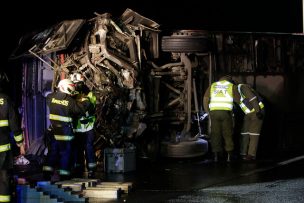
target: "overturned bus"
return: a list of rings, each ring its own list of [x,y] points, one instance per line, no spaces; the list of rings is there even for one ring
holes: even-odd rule
[[[268,136],[265,143],[272,139],[274,134],[282,140],[274,145],[283,151],[291,147],[300,148],[300,146],[286,146],[292,140],[303,144],[303,138],[296,137],[288,138],[278,134],[291,128],[286,121],[295,111],[285,106],[290,102],[285,95],[290,94],[288,89],[299,81],[304,69],[303,34],[265,33],[215,32],[203,30],[176,30],[166,34],[161,31],[159,24],[127,8],[120,17],[114,19],[109,13],[97,14],[93,19],[79,19],[62,21],[40,32],[28,34],[22,38],[12,57],[21,59],[23,70],[22,92],[23,116],[27,146],[31,148],[39,138],[43,136],[49,124],[45,102],[45,94],[55,90],[59,80],[75,73],[80,73],[86,78],[86,84],[97,96],[96,124],[95,128],[96,134],[95,149],[102,159],[102,151],[105,147],[126,148],[136,148],[138,157],[156,158],[159,156],[183,158],[202,156],[208,152],[208,115],[202,110],[202,97],[207,87],[221,74],[231,74],[234,78],[250,84],[256,88],[264,98],[269,115],[275,116],[278,120],[272,120],[264,131]],[[269,129],[284,122],[286,128],[278,130]],[[298,102],[303,101],[303,96],[298,96]]]

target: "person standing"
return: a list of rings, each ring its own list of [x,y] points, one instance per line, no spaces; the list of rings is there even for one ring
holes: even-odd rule
[[[8,82],[7,77],[5,73],[0,73],[0,202],[10,202],[12,199],[12,192],[10,188],[10,179],[12,178],[10,172],[13,167],[13,154],[11,149],[12,145],[10,138],[10,133],[12,133],[15,141],[17,145],[20,149],[20,155],[24,155],[25,151],[23,143],[23,136],[21,126],[19,119],[12,101],[8,95],[3,92],[4,91],[3,87],[4,83]]]
[[[82,102],[77,102],[73,97],[76,93],[74,83],[69,79],[63,79],[58,83],[58,87],[59,91],[56,91],[47,95],[47,104],[49,108],[49,117],[53,134],[50,150],[47,156],[46,162],[43,167],[43,171],[46,179],[50,179],[57,165],[57,161],[59,160],[59,171],[60,180],[64,180],[70,178],[71,171],[72,149],[72,141],[74,137],[72,122],[78,116],[85,114],[89,104],[88,98],[82,98]]]
[[[77,146],[75,162],[75,168],[76,174],[83,174],[86,166],[88,173],[88,178],[95,178],[96,166],[97,166],[95,152],[94,147],[94,143],[95,135],[94,126],[96,118],[95,119],[96,101],[96,97],[92,91],[86,86],[84,77],[79,73],[73,73],[70,78],[76,86],[76,89],[79,93],[75,99],[80,100],[84,97],[89,97],[90,105],[84,116],[80,117],[79,119],[75,120],[74,128],[75,136],[75,145]]]
[[[203,104],[205,112],[208,112],[211,125],[211,134],[210,138],[211,143],[212,151],[214,155],[214,161],[217,162],[221,153],[222,155],[223,149],[223,145],[227,155],[227,162],[231,161],[231,157],[234,149],[233,134],[233,111],[234,102],[239,102],[240,96],[237,90],[237,87],[232,83],[232,79],[230,75],[227,75],[220,78],[219,81],[213,82],[207,89],[204,95]],[[223,144],[222,139],[224,142]]]
[[[257,92],[247,84],[237,84],[238,90],[241,97],[239,105],[242,110],[245,114],[241,131],[240,148],[240,154],[243,160],[255,160],[256,156],[259,139],[260,133],[262,126],[265,114],[264,105],[261,98]]]

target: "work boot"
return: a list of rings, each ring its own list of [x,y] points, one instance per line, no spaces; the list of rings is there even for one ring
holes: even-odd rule
[[[231,162],[235,160],[236,158],[232,151],[228,151],[227,154],[227,160],[225,161],[230,162]]]
[[[228,152],[227,157],[227,162],[231,162],[232,158],[232,153],[230,152]]]
[[[253,161],[257,158],[256,157],[248,154],[244,159],[246,161]]]
[[[43,180],[46,181],[51,181],[51,180],[53,173],[48,171],[46,172],[45,170],[43,173]]]
[[[218,152],[214,152],[214,162],[218,162],[219,160],[219,153]]]
[[[245,159],[246,161],[246,156],[248,155],[240,155],[240,159],[244,161]]]
[[[93,171],[89,171],[88,174],[88,178],[90,179],[94,179],[95,177],[95,172]]]

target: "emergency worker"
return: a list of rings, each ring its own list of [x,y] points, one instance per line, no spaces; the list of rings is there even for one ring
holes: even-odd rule
[[[3,92],[4,83],[8,82],[7,77],[5,73],[0,73],[0,202],[10,202],[12,199],[11,193],[12,194],[11,188],[10,181],[12,177],[11,170],[13,167],[13,154],[11,149],[12,145],[10,137],[10,133],[12,133],[14,139],[17,145],[20,149],[20,154],[23,155],[25,154],[25,151],[23,143],[23,136],[21,126],[19,119],[11,99],[8,95]]]
[[[240,96],[237,90],[237,88],[232,82],[231,76],[227,75],[220,78],[219,81],[213,82],[207,89],[204,95],[203,104],[205,112],[208,112],[211,125],[211,134],[210,139],[212,151],[214,155],[214,161],[217,162],[221,154],[223,154],[223,145],[227,155],[227,161],[230,162],[234,148],[233,135],[233,111],[234,102],[239,102]]]
[[[75,168],[76,174],[83,174],[86,166],[88,173],[88,178],[95,178],[96,166],[97,166],[95,153],[94,146],[94,141],[95,137],[94,126],[96,118],[95,116],[96,104],[96,97],[92,91],[86,86],[84,78],[82,74],[78,73],[71,74],[71,79],[74,83],[76,85],[76,89],[79,93],[75,99],[80,100],[84,97],[89,97],[90,105],[84,116],[80,117],[74,124],[75,140],[75,146],[77,146],[75,153]]]
[[[255,160],[256,156],[259,139],[260,133],[262,126],[264,118],[265,113],[264,106],[262,99],[256,91],[247,84],[237,84],[237,81],[234,82],[236,83],[241,97],[239,105],[242,110],[245,114],[241,131],[240,148],[240,154],[243,160]]]
[[[89,105],[89,100],[86,98],[82,98],[81,102],[77,102],[73,97],[76,93],[74,83],[69,79],[62,79],[58,84],[58,91],[56,91],[47,95],[46,101],[49,108],[49,117],[53,134],[50,150],[47,157],[46,163],[43,167],[43,171],[46,179],[50,180],[59,160],[59,168],[58,172],[60,177],[60,180],[64,180],[70,178],[71,169],[72,151],[72,141],[74,138],[72,123],[75,118],[85,113]]]

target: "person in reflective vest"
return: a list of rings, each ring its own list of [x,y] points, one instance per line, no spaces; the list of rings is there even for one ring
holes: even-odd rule
[[[219,158],[223,151],[223,145],[227,154],[227,162],[231,161],[232,154],[234,149],[233,132],[233,111],[234,102],[239,102],[240,96],[235,85],[233,85],[231,76],[227,75],[220,78],[219,81],[213,82],[207,89],[204,95],[203,104],[205,112],[208,112],[211,125],[211,134],[210,139],[212,151],[214,154],[214,161],[217,162]]]
[[[95,178],[96,166],[97,166],[95,152],[94,147],[94,143],[95,135],[94,126],[96,118],[95,116],[96,104],[96,97],[92,91],[86,86],[84,78],[82,74],[78,73],[73,73],[70,77],[76,86],[76,90],[80,93],[77,96],[77,100],[81,100],[84,96],[85,97],[89,98],[90,106],[85,115],[76,120],[74,124],[75,140],[75,146],[77,146],[75,153],[75,174],[78,174],[82,176],[86,166],[88,173],[88,178]]]
[[[72,141],[74,138],[74,136],[72,124],[74,119],[81,115],[84,115],[89,105],[89,100],[86,98],[82,98],[82,101],[78,102],[72,97],[77,93],[75,90],[75,84],[71,80],[67,79],[62,79],[58,84],[58,91],[48,94],[46,100],[47,105],[49,108],[49,117],[53,134],[53,138],[51,142],[50,150],[48,153],[45,165],[43,167],[43,171],[46,179],[52,180],[50,179],[57,166],[59,160],[59,165],[58,172],[61,180],[69,179],[71,174],[72,154]]]
[[[259,139],[260,134],[265,114],[264,105],[261,98],[257,92],[247,84],[237,84],[237,81],[235,81],[238,87],[239,92],[241,97],[239,105],[244,113],[244,117],[241,131],[240,146],[240,154],[243,160],[255,160],[256,156]]]
[[[25,151],[23,143],[23,136],[20,122],[14,106],[12,101],[8,95],[3,92],[3,84],[6,76],[3,72],[0,75],[0,136],[0,202],[12,202],[12,192],[10,188],[10,179],[12,178],[12,174],[10,172],[13,167],[13,154],[11,149],[12,145],[11,144],[10,133],[12,133],[15,141],[17,145],[20,149],[20,154],[23,155],[25,154]]]

